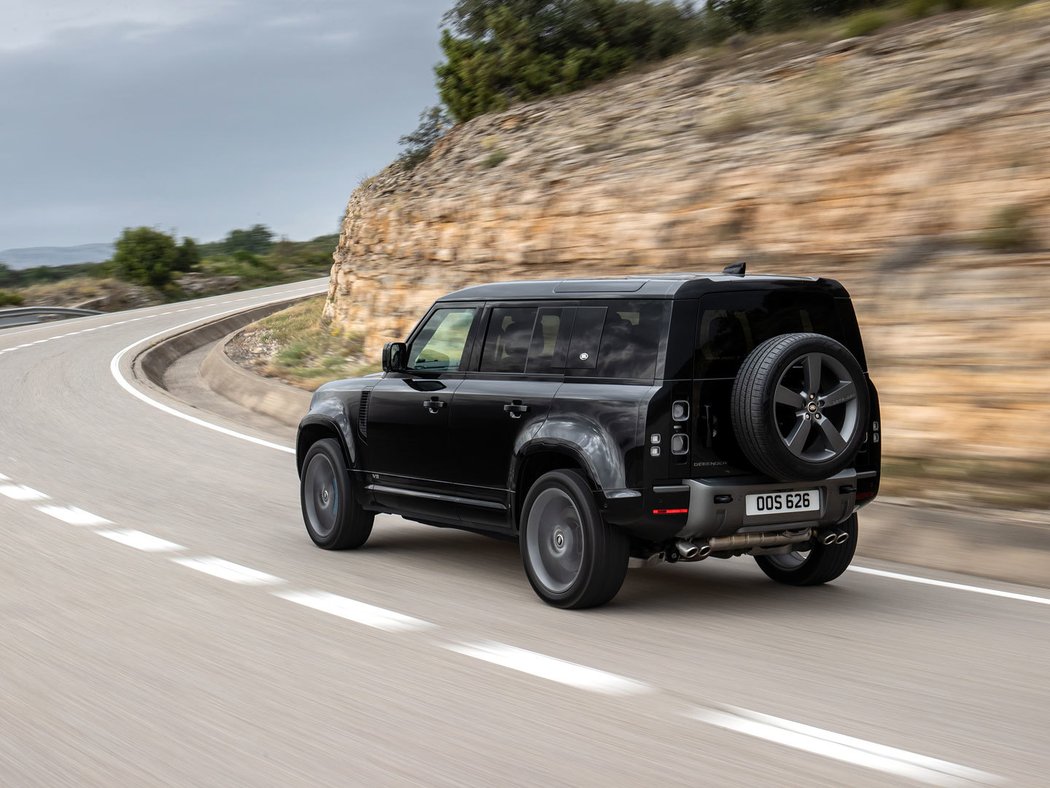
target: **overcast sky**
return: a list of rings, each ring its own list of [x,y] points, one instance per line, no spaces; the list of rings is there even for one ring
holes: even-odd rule
[[[349,194],[362,177],[377,172],[398,154],[398,137],[415,129],[421,109],[437,102],[433,66],[440,59],[438,22],[453,0],[9,0],[4,0],[0,40],[0,248],[104,242],[116,239],[123,227],[146,225],[207,241],[223,237],[229,229],[260,223],[296,241],[335,231]]]

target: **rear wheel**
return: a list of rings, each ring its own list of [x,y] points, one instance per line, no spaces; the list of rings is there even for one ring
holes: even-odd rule
[[[316,441],[309,449],[304,460],[301,478],[301,504],[306,530],[317,546],[330,550],[355,549],[364,544],[372,530],[374,515],[362,509],[355,499],[340,445],[335,439],[327,438]]]
[[[835,579],[845,572],[851,562],[857,548],[857,517],[855,513],[836,528],[847,535],[847,539],[842,543],[827,545],[815,543],[809,551],[796,551],[780,555],[761,555],[754,557],[759,566],[768,577],[780,583],[797,586],[819,585]]]
[[[523,505],[520,547],[527,576],[535,592],[547,603],[560,608],[585,608],[605,604],[617,594],[625,577],[629,556],[628,538],[623,532],[604,523],[583,475],[573,470],[556,470],[541,476],[530,489]]]

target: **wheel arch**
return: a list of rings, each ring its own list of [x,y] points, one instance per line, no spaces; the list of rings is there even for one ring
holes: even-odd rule
[[[538,442],[524,447],[515,455],[510,472],[510,479],[512,526],[515,531],[519,531],[522,506],[528,491],[539,478],[550,471],[566,469],[580,472],[593,492],[600,494],[601,487],[596,481],[593,471],[588,468],[585,455],[579,448],[566,444]]]
[[[302,421],[299,426],[296,443],[296,461],[297,473],[301,476],[305,457],[311,446],[318,441],[327,438],[333,438],[339,443],[347,470],[353,469],[355,458],[353,447],[352,438],[346,435],[334,418],[323,415],[315,414],[309,414]]]

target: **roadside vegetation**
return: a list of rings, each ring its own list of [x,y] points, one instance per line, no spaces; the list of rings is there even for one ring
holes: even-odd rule
[[[363,337],[343,332],[322,317],[325,297],[321,296],[303,301],[254,323],[239,334],[227,348],[228,353],[237,363],[262,375],[279,379],[303,389],[313,390],[326,381],[366,374],[379,370],[379,364],[362,356]]]
[[[1019,6],[1028,0],[895,0],[889,3],[865,0],[595,0],[458,0],[444,16],[439,40],[444,59],[434,68],[441,104],[423,110],[417,130],[400,138],[402,152],[397,163],[410,170],[425,160],[440,138],[458,123],[523,102],[569,93],[689,50],[751,47],[783,40],[785,34],[818,41],[871,35],[886,26],[948,12],[981,7]]]
[[[326,275],[330,270],[339,235],[325,235],[301,243],[278,238],[264,225],[232,230],[223,240],[201,244],[190,238],[179,239],[153,227],[126,228],[116,242],[113,258],[105,262],[58,266],[41,266],[17,270],[0,263],[0,305],[19,305],[88,306],[108,311],[291,282]]]

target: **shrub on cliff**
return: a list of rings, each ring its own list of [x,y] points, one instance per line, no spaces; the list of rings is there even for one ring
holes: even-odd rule
[[[570,92],[619,73],[633,64],[665,58],[685,48],[695,37],[697,17],[687,4],[638,0],[460,0],[446,15],[440,44],[447,60],[436,67],[440,96],[454,118],[460,122],[487,112],[501,110],[515,102]]]
[[[415,131],[399,138],[399,143],[403,149],[398,159],[406,168],[411,169],[426,159],[433,147],[448,131],[452,127],[452,122],[443,108],[439,106],[433,106],[424,110],[420,115],[419,124]]]

